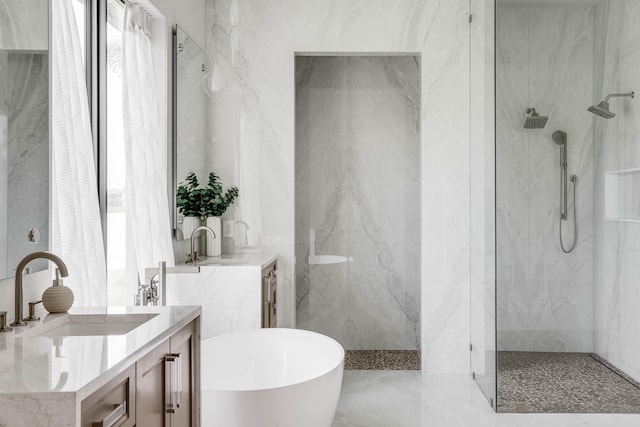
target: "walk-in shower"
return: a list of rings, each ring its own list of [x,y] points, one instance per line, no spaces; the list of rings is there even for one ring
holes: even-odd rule
[[[617,0],[567,1],[562,0],[496,0],[495,44],[482,38],[477,46],[495,46],[495,80],[485,82],[490,93],[495,81],[495,106],[485,100],[487,118],[473,125],[495,124],[495,135],[486,138],[495,150],[495,212],[488,211],[484,230],[492,237],[495,223],[495,272],[488,263],[472,263],[472,281],[495,273],[495,297],[489,290],[472,299],[472,367],[479,385],[498,412],[640,413],[640,311],[636,308],[640,299],[638,248],[640,240],[640,105],[632,101],[640,81],[640,0]],[[471,246],[485,243],[489,260],[493,254],[481,233],[474,230],[476,237]],[[472,167],[493,166],[490,162],[472,159]],[[478,342],[496,352],[475,353]],[[484,199],[472,199],[478,213]],[[492,62],[476,60],[477,68]],[[483,91],[471,91],[481,100]],[[479,288],[490,289],[488,279]],[[482,322],[484,331],[474,326]],[[491,21],[484,28],[494,28]]]

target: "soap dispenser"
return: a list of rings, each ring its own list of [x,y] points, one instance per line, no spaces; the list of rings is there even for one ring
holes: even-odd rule
[[[73,304],[74,300],[74,296],[71,289],[63,285],[59,270],[57,267],[54,272],[56,277],[53,283],[53,285],[45,290],[42,296],[42,302],[45,309],[50,313],[66,313]]]

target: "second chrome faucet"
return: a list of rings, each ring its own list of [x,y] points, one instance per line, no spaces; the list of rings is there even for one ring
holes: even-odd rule
[[[196,235],[201,231],[205,231],[212,235],[215,240],[217,238],[214,231],[210,228],[206,226],[200,226],[193,230],[191,235],[190,242],[190,253],[188,256],[187,264],[197,263],[198,259],[197,252],[194,245]]]

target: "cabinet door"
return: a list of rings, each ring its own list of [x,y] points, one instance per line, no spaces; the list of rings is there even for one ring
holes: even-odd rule
[[[170,352],[170,341],[167,339],[148,354],[139,360],[136,367],[136,380],[137,394],[136,405],[137,411],[136,418],[137,422],[136,427],[161,427],[170,425],[166,410],[165,363],[165,358]]]
[[[278,325],[276,319],[277,317],[276,305],[277,291],[276,262],[274,262],[262,270],[262,328],[274,328]]]
[[[178,387],[178,402],[174,402],[174,412],[171,416],[171,427],[195,427],[200,425],[199,418],[199,410],[200,406],[199,397],[199,362],[200,344],[199,325],[198,320],[196,320],[171,337],[171,351],[172,355],[177,356],[179,361],[177,368],[180,369],[180,380],[178,385],[173,385],[174,388]]]

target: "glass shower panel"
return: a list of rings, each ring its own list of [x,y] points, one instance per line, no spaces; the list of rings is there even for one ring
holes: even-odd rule
[[[470,30],[470,66],[471,70],[470,95],[470,230],[471,251],[470,256],[471,316],[471,369],[477,383],[491,404],[495,409],[497,403],[496,348],[495,249],[495,101],[494,78],[495,74],[494,45],[495,0],[470,0],[470,8],[473,20]]]
[[[297,327],[326,334],[337,340],[348,350],[418,350],[420,346],[420,119],[419,60],[413,56],[378,57],[370,56],[297,56],[296,61],[296,253]]]

